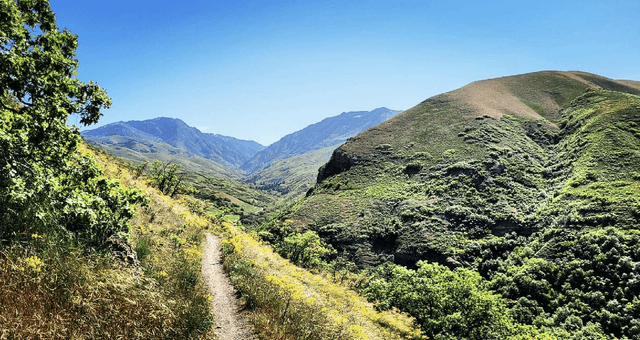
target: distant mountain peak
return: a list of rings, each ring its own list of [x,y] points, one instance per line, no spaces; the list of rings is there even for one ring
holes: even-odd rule
[[[279,140],[258,153],[251,159],[240,167],[250,174],[268,166],[275,160],[288,158],[294,156],[303,154],[310,151],[317,150],[333,146],[336,147],[345,142],[346,140],[371,127],[381,123],[402,111],[392,110],[384,107],[380,107],[370,111],[354,111],[344,112],[339,115],[326,118],[319,122],[312,124],[301,130],[292,133],[283,137]]]
[[[153,119],[143,120],[134,120],[109,124],[95,129],[81,132],[88,141],[95,141],[114,136],[126,137],[117,143],[126,148],[134,142],[144,144],[148,141],[165,143],[186,153],[198,156],[235,167],[239,166],[265,147],[255,141],[245,141],[231,137],[207,133],[203,133],[196,128],[190,126],[180,119],[169,117],[158,117]]]

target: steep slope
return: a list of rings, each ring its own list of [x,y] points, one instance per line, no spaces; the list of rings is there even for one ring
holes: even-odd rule
[[[484,278],[482,284],[506,299],[509,312],[517,322],[554,335],[550,339],[588,339],[640,338],[640,252],[640,188],[640,82],[614,80],[582,72],[539,72],[472,83],[460,89],[428,99],[388,121],[362,133],[335,150],[330,161],[319,171],[318,182],[306,197],[273,218],[259,230],[265,239],[280,245],[293,233],[311,230],[336,249],[338,254],[362,267],[380,266],[374,272],[379,276],[364,290],[381,293],[368,295],[377,305],[398,308],[420,318],[425,316],[422,294],[427,295],[436,279],[430,274],[423,279],[430,284],[424,287],[413,274],[425,269],[425,260],[456,268],[474,270]],[[423,318],[423,330],[433,338],[443,327],[432,327],[430,318]],[[404,276],[406,269],[389,269],[388,261],[419,269]],[[404,277],[399,296],[388,297],[399,277]],[[469,308],[459,306],[447,312],[454,316],[465,315]]]
[[[539,72],[472,83],[458,90],[433,97],[387,121],[356,136],[337,149],[328,163],[320,169],[317,184],[305,200],[293,208],[288,216],[298,228],[315,230],[340,251],[346,251],[361,265],[377,264],[389,260],[410,265],[421,259],[444,261],[449,257],[455,258],[476,240],[500,236],[512,232],[528,235],[547,224],[561,224],[565,216],[557,210],[568,205],[560,202],[556,196],[562,194],[568,177],[567,155],[558,151],[572,134],[567,131],[566,116],[561,116],[576,98],[589,91],[618,90],[635,94],[640,88],[635,82],[617,81],[581,72]]]
[[[275,160],[268,166],[247,177],[245,181],[258,188],[265,190],[273,190],[280,193],[284,201],[300,196],[309,190],[314,184],[316,180],[318,169],[329,160],[336,146],[331,146],[322,149],[309,151],[302,154]]]
[[[277,190],[289,196],[296,196],[307,191],[312,185],[319,167],[328,161],[333,150],[348,139],[369,128],[387,120],[400,112],[382,107],[371,111],[361,111],[345,112],[337,116],[330,117],[284,137],[261,151],[240,167],[248,173],[248,182],[262,188]]]
[[[189,126],[179,119],[161,117],[143,121],[133,121],[113,123],[96,129],[82,132],[85,139],[94,143],[99,143],[113,150],[117,146],[144,153],[153,153],[186,154],[200,157],[217,163],[224,168],[231,168],[239,166],[265,147],[253,141],[246,141],[220,135],[204,133],[193,127]]]
[[[396,115],[399,111],[392,110],[385,108],[379,108],[369,112],[363,111],[345,112],[337,116],[327,118],[319,122],[286,136],[259,152],[252,158],[242,165],[241,168],[249,173],[252,173],[270,164],[275,160],[282,159],[312,151],[342,144],[349,138]]]

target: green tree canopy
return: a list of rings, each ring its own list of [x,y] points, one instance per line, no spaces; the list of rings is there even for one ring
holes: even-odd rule
[[[78,45],[77,36],[66,30],[58,30],[54,14],[47,0],[0,0],[0,238],[5,239],[35,231],[70,236],[81,236],[94,245],[114,233],[126,230],[126,222],[133,214],[131,204],[143,200],[138,193],[122,189],[119,184],[106,179],[90,158],[78,154],[77,147],[80,139],[77,128],[66,126],[69,115],[78,114],[85,125],[96,123],[102,114],[101,109],[108,108],[111,102],[105,91],[93,82],[84,83],[76,78],[78,62],[75,58]]]
[[[432,339],[504,339],[512,332],[513,322],[508,315],[505,300],[488,289],[486,283],[476,272],[463,268],[451,270],[441,265],[419,261],[417,271],[394,265],[384,267],[380,277],[370,282],[363,292],[368,299],[376,302],[381,309],[390,309],[395,307],[414,316],[425,332]]]

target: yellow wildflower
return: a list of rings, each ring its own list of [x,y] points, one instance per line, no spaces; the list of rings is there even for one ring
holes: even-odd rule
[[[41,271],[42,261],[36,256],[30,256],[25,260],[27,267],[29,267],[34,270],[34,271],[39,272]]]
[[[156,279],[162,283],[166,279],[167,279],[169,275],[168,274],[166,271],[162,270],[163,271],[159,271],[156,275]]]
[[[195,245],[192,246],[188,248],[182,250],[188,258],[193,261],[199,260],[202,256],[202,253],[199,251],[197,246]]]

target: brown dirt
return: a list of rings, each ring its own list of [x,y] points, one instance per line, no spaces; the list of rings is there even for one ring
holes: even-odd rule
[[[222,340],[251,340],[255,339],[252,331],[242,316],[239,312],[239,302],[236,296],[236,292],[229,279],[224,272],[221,261],[220,238],[208,233],[206,235],[206,245],[203,260],[203,267],[202,271],[206,282],[213,296],[212,303],[213,310],[216,317],[216,335]]]
[[[486,115],[499,119],[506,113],[524,117],[530,117],[536,119],[543,118],[536,112],[521,101],[515,96],[498,80],[486,80],[472,83],[457,90],[449,93],[454,99],[464,103],[470,104],[474,110],[474,114],[479,116]]]

